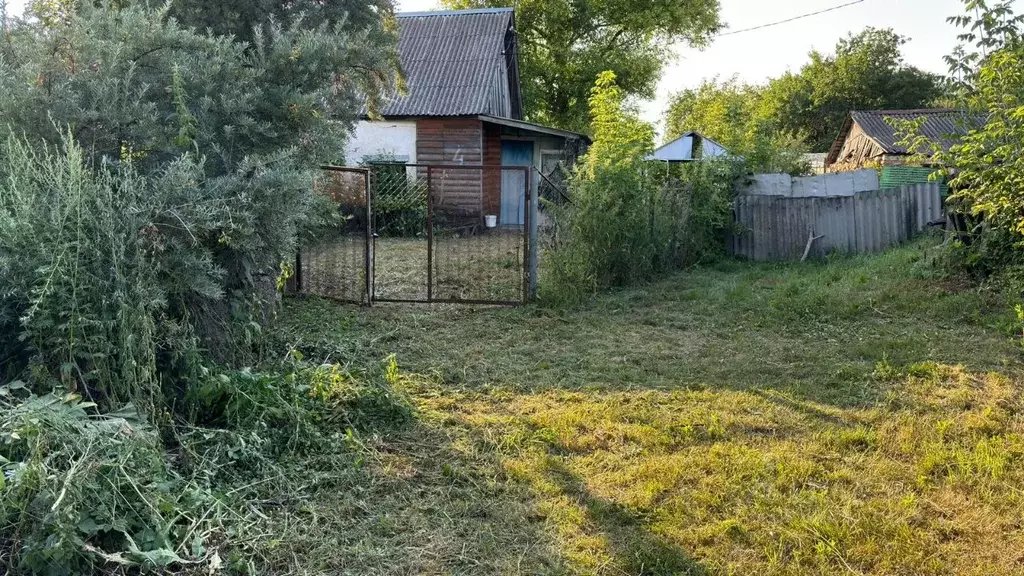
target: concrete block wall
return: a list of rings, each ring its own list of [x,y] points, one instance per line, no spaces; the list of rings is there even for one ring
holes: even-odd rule
[[[821,197],[839,197],[852,196],[858,193],[880,190],[878,171],[871,169],[850,172],[834,173],[805,177],[792,177],[786,174],[762,174],[754,176],[751,183],[740,192],[744,195],[777,196],[794,198]]]

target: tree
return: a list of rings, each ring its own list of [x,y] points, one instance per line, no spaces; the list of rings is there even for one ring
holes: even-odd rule
[[[838,41],[834,55],[825,55],[813,50],[809,55],[810,61],[797,73],[788,73],[761,86],[742,85],[733,80],[722,83],[707,80],[699,89],[680,92],[673,99],[666,117],[670,135],[697,129],[737,150],[766,150],[763,146],[776,147],[801,142],[811,151],[823,152],[828,150],[850,111],[860,109],[906,109],[928,107],[943,93],[941,78],[904,64],[900,47],[908,41],[891,30],[868,29]]]
[[[301,22],[306,28],[314,28],[321,24],[340,25],[347,30],[359,30],[377,34],[384,30],[383,25],[394,13],[394,0],[298,0],[284,2],[280,0],[222,0],[214,2],[206,0],[171,0],[170,16],[177,19],[183,24],[201,31],[209,30],[218,35],[230,35],[240,40],[251,41],[258,30],[264,33],[272,22],[285,27]]]
[[[803,67],[798,75],[789,74],[770,82],[765,93],[767,112],[779,119],[780,130],[792,136],[803,138],[812,151],[825,153],[835,139],[850,111],[861,109],[909,109],[929,107],[943,93],[939,77],[905,64],[900,48],[909,40],[890,29],[870,28],[840,40],[833,55],[823,55],[815,51],[810,53],[811,62]]]
[[[964,112],[962,119],[964,136],[947,149],[943,142],[935,142],[920,134],[918,121],[893,122],[908,148],[918,153],[940,168],[935,176],[948,178],[952,193],[946,203],[951,212],[969,215],[976,225],[954,243],[954,253],[964,257],[951,260],[958,266],[979,274],[1008,273],[1014,277],[1024,265],[1024,115],[1024,15],[1015,15],[1009,2],[999,2],[991,6],[983,0],[964,0],[965,14],[950,19],[951,23],[964,30],[959,37],[962,43],[947,60],[955,105]],[[975,44],[971,52],[963,43]],[[1024,319],[1024,311],[1017,311]]]
[[[515,5],[521,53],[521,73],[526,115],[529,120],[577,131],[589,130],[588,99],[594,78],[605,69],[614,72],[618,86],[627,97],[653,98],[664,64],[672,58],[671,44],[683,40],[695,46],[704,46],[721,27],[718,0],[517,0],[443,0],[446,6],[457,9]]]
[[[673,96],[666,117],[667,140],[671,140],[691,130],[697,131],[719,142],[729,149],[737,149],[745,147],[749,130],[756,116],[763,89],[756,86],[746,85],[733,78],[720,83],[716,80],[705,80],[698,88],[681,91]]]
[[[749,169],[758,172],[783,172],[801,175],[810,169],[802,157],[805,147],[799,140],[782,132],[771,111],[765,109],[765,87],[743,84],[734,78],[720,83],[716,80],[704,81],[698,89],[685,90],[674,95],[666,115],[666,138],[671,140],[691,131],[696,131],[722,144],[733,154],[744,158]]]

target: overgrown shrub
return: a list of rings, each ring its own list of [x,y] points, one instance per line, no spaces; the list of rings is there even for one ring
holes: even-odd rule
[[[966,14],[949,19],[964,30],[959,39],[976,45],[972,53],[962,45],[946,60],[950,65],[950,98],[962,112],[960,127],[964,135],[951,144],[921,135],[921,121],[892,121],[895,127],[904,137],[902,143],[917,154],[915,160],[937,166],[936,179],[946,178],[952,192],[946,203],[948,211],[962,224],[956,238],[951,239],[946,261],[953,269],[986,277],[1011,271],[1018,275],[1024,266],[1024,116],[1021,112],[1024,101],[1024,15],[1015,15],[1009,2],[999,2],[991,6],[984,2],[965,0]]]
[[[61,2],[37,2],[38,19],[2,21],[0,46],[0,469],[0,572],[66,574],[159,570],[215,573],[220,564],[217,548],[243,558],[241,533],[270,520],[243,501],[254,496],[249,484],[285,478],[289,458],[314,455],[327,468],[351,464],[358,430],[404,422],[410,410],[391,385],[395,370],[366,374],[288,361],[266,362],[263,335],[298,242],[316,226],[338,220],[337,207],[318,201],[312,192],[318,164],[339,157],[347,128],[395,84],[395,47],[389,0],[371,0],[349,18],[342,2],[291,1],[265,13],[244,3],[178,3],[176,14],[184,23],[223,19],[211,29],[252,31],[238,37],[191,29],[146,2]],[[304,21],[302,5],[325,17]]]
[[[133,401],[152,414],[161,403],[159,364],[166,368],[172,356],[196,347],[184,313],[173,308],[196,296],[220,298],[223,273],[215,264],[215,254],[200,243],[199,238],[209,238],[228,228],[239,204],[228,198],[202,202],[195,184],[201,177],[201,167],[188,156],[166,166],[165,172],[146,179],[128,167],[91,169],[84,163],[83,150],[68,137],[62,150],[47,148],[35,153],[25,141],[10,134],[0,144],[0,283],[0,329],[7,376],[20,377],[25,371],[35,392],[77,391],[109,408]]]
[[[653,150],[653,128],[637,118],[636,111],[627,106],[611,72],[599,76],[590,101],[594,139],[592,146],[570,179],[572,204],[548,206],[557,223],[558,239],[546,260],[545,296],[550,300],[576,300],[586,293],[600,289],[645,281],[669,270],[715,256],[724,250],[724,232],[730,224],[733,185],[740,166],[735,161],[727,160],[703,162],[685,166],[670,166],[646,160]]]
[[[331,10],[332,17],[310,22],[291,12],[260,21],[249,42],[187,28],[167,15],[167,5],[153,10],[148,2],[61,3],[60,18],[5,22],[5,41],[0,44],[0,119],[35,148],[43,143],[62,149],[68,134],[80,146],[84,169],[118,171],[127,166],[139,176],[175,187],[176,201],[166,205],[168,222],[156,222],[154,241],[179,233],[212,257],[201,269],[181,268],[159,278],[165,282],[189,283],[194,277],[214,281],[203,290],[182,290],[175,286],[154,287],[158,291],[179,293],[166,303],[170,319],[191,324],[207,353],[224,362],[244,362],[253,331],[268,318],[275,302],[274,286],[283,262],[292,261],[301,231],[318,222],[311,186],[319,164],[339,158],[347,131],[363,110],[393,85],[394,35],[385,30],[386,11],[356,27],[341,11]],[[178,16],[201,20],[218,15],[196,5]],[[127,219],[136,218],[130,197],[114,201]],[[190,168],[175,168],[184,161]]]
[[[8,573],[74,574],[145,569],[180,570],[197,564],[205,574],[232,558],[245,560],[240,532],[270,521],[247,507],[254,486],[269,482],[282,482],[313,458],[324,474],[336,474],[356,466],[361,453],[358,432],[402,426],[412,414],[402,391],[403,379],[393,359],[385,361],[378,370],[352,372],[336,365],[313,366],[293,355],[288,361],[265,370],[209,370],[183,401],[179,412],[189,414],[161,422],[162,432],[130,404],[115,412],[97,413],[97,406],[76,394],[35,396],[20,380],[0,388],[0,559]]]

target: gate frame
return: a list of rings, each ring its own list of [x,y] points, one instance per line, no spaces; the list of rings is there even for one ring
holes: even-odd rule
[[[521,306],[533,299],[536,278],[535,229],[535,213],[537,204],[534,198],[532,179],[533,166],[518,166],[458,164],[441,164],[381,162],[382,166],[401,166],[405,168],[425,169],[427,175],[427,299],[391,298],[376,297],[376,283],[374,278],[369,300],[371,304],[375,302],[392,303],[492,305],[499,306]],[[524,199],[525,209],[522,237],[522,277],[521,299],[513,301],[434,298],[434,228],[433,224],[434,208],[434,197],[433,174],[435,170],[479,171],[482,179],[487,169],[498,171],[499,175],[507,171],[524,173]],[[378,236],[373,228],[374,224],[373,211],[369,210],[370,239],[375,244]],[[376,196],[376,188],[370,185],[370,196]],[[368,169],[367,183],[372,175],[372,169]],[[374,245],[372,256],[375,264],[376,246]],[[375,265],[369,268],[375,274]]]
[[[373,238],[371,218],[373,213],[370,183],[370,168],[348,167],[328,165],[321,165],[320,169],[326,172],[332,172],[358,174],[363,175],[363,184],[365,204],[362,210],[365,222],[364,235],[363,280],[362,299],[358,301],[333,298],[330,299],[361,304],[369,307],[373,307]],[[303,290],[302,279],[302,253],[301,248],[297,251],[295,264],[296,270],[296,291],[301,294]]]
[[[537,234],[538,200],[534,189],[532,176],[535,168],[530,166],[402,163],[398,162],[383,162],[378,165],[390,165],[416,169],[425,169],[427,174],[427,299],[380,298],[376,296],[376,241],[379,237],[375,229],[375,214],[374,210],[376,189],[371,182],[373,167],[357,167],[320,165],[322,171],[362,175],[365,204],[360,211],[365,218],[362,297],[359,301],[327,296],[327,298],[343,302],[358,303],[371,308],[376,302],[391,303],[491,305],[500,306],[521,306],[535,299],[537,282]],[[496,170],[500,174],[507,172],[522,172],[524,179],[524,200],[525,210],[522,234],[522,283],[520,300],[501,300],[434,298],[434,191],[433,174],[435,170],[479,171],[482,179],[486,170]],[[303,293],[303,263],[301,247],[296,253],[294,289],[296,293]]]

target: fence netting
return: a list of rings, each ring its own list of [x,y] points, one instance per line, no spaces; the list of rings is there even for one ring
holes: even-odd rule
[[[427,300],[429,242],[427,225],[428,219],[428,181],[426,171],[403,164],[373,164],[370,169],[370,184],[374,208],[372,212],[374,247],[373,254],[374,300],[421,301]]]
[[[339,218],[339,225],[324,231],[317,238],[303,246],[297,258],[296,287],[299,292],[318,295],[340,300],[364,303],[368,302],[369,297],[367,260],[370,256],[368,220],[369,215],[367,171],[356,169],[333,168],[324,171],[315,183],[316,191],[329,199],[331,204],[330,210],[337,210]]]
[[[523,167],[481,166],[442,166],[388,163],[378,163],[363,169],[331,168],[320,187],[342,214],[342,225],[303,248],[299,257],[299,291],[349,301],[431,302],[517,304],[526,300],[528,289],[531,169]]]
[[[509,167],[456,167],[430,169],[431,217],[433,250],[431,299],[442,301],[472,301],[511,303],[524,301],[527,263],[527,230],[529,223],[527,196],[530,174],[528,169]]]

